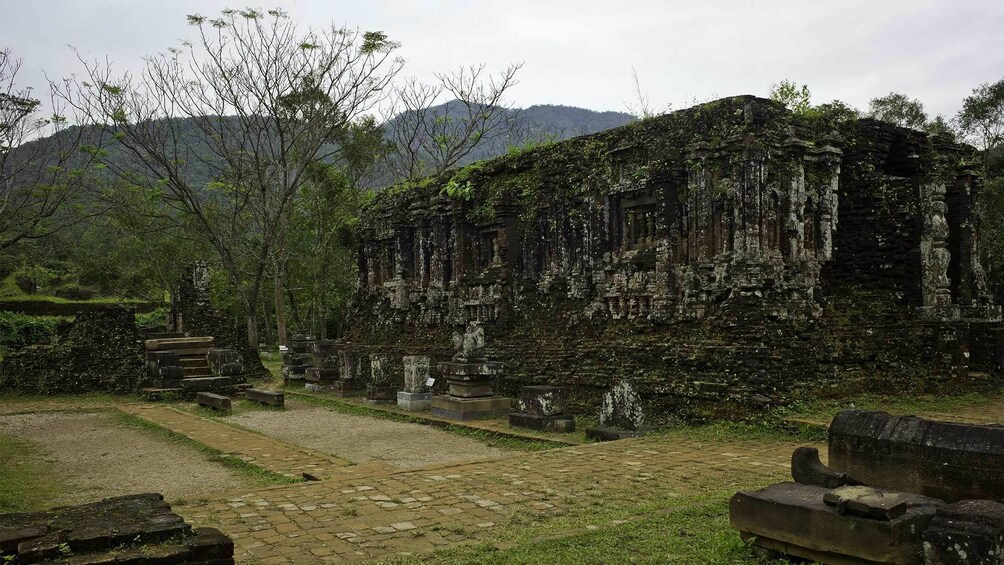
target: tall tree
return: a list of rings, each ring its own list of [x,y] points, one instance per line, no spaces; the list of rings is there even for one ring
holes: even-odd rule
[[[8,48],[0,51],[0,252],[24,240],[46,237],[81,221],[90,215],[68,206],[89,186],[88,170],[97,155],[93,150],[81,152],[82,128],[67,129],[67,117],[60,115],[58,104],[54,104],[52,116],[41,118],[42,102],[33,96],[31,88],[18,85],[18,77],[22,64]]]
[[[1004,79],[992,84],[985,83],[977,87],[970,96],[964,99],[962,108],[955,120],[960,132],[969,140],[985,151],[999,147],[1004,143]]]
[[[885,96],[872,99],[869,105],[869,116],[883,121],[890,122],[902,127],[907,127],[915,129],[924,129],[927,122],[927,115],[923,105],[919,100],[913,99],[901,93],[892,92]]]
[[[427,84],[412,78],[395,87],[392,102],[385,111],[385,127],[388,140],[392,145],[385,161],[396,178],[412,180],[442,172],[456,165],[479,144],[501,141],[511,145],[522,134],[519,112],[504,99],[509,90],[516,85],[516,75],[523,64],[513,64],[496,76],[485,77],[485,65],[480,65],[460,68],[454,71],[437,75],[437,83]]]
[[[318,31],[301,31],[285,12],[249,10],[224,10],[217,19],[192,14],[187,20],[198,31],[198,40],[149,58],[139,76],[113,74],[110,64],[84,62],[85,79],[65,81],[60,90],[63,100],[77,108],[92,123],[112,125],[115,150],[126,159],[105,160],[109,169],[125,179],[162,190],[165,205],[190,216],[216,254],[244,306],[250,343],[257,345],[260,299],[270,271],[284,256],[285,234],[296,199],[312,165],[337,160],[341,150],[335,139],[349,124],[379,103],[402,62],[392,55],[398,45],[379,32],[364,32],[334,25]],[[204,187],[191,181],[194,169],[208,170],[213,182]]]

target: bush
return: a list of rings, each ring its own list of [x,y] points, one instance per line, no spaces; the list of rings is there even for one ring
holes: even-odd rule
[[[149,312],[136,314],[136,323],[141,332],[149,331],[161,328],[165,325],[169,309],[161,307]]]
[[[55,296],[66,299],[75,300],[89,300],[94,298],[98,295],[95,290],[75,284],[65,284],[57,288],[53,293]]]
[[[0,348],[7,349],[16,349],[29,345],[49,342],[54,334],[55,327],[61,318],[52,316],[33,316],[4,311],[0,311]]]

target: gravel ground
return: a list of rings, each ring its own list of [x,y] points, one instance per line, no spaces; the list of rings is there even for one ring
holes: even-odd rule
[[[359,463],[378,461],[400,468],[409,469],[441,464],[447,464],[499,457],[506,453],[502,450],[490,447],[476,440],[442,431],[425,425],[401,423],[370,417],[343,414],[287,399],[285,411],[249,411],[226,418],[226,420],[271,436],[324,453],[335,455]]]
[[[0,432],[37,444],[47,453],[47,460],[53,463],[55,476],[65,478],[66,484],[57,489],[61,493],[51,506],[95,501],[105,497],[148,492],[160,492],[169,501],[185,498],[199,497],[252,488],[254,482],[217,463],[207,461],[203,455],[189,448],[138,430],[120,426],[109,414],[65,413],[56,412],[0,416]]]

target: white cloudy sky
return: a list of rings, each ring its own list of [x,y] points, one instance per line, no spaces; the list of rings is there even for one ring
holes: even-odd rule
[[[430,79],[433,72],[482,61],[496,71],[517,60],[525,63],[511,101],[520,107],[544,102],[623,112],[633,100],[632,66],[654,106],[680,108],[697,101],[743,93],[766,95],[772,84],[786,78],[810,85],[816,103],[838,98],[864,109],[870,98],[899,90],[924,101],[930,114],[954,115],[963,99],[977,84],[1004,78],[1004,0],[848,0],[836,1],[698,0],[677,1],[593,0],[423,1],[365,0],[352,1],[300,0],[251,4],[265,9],[280,5],[302,24],[317,27],[334,22],[368,30],[381,30],[401,43],[407,74]],[[23,82],[44,88],[44,72],[55,78],[79,70],[68,44],[92,58],[109,56],[119,70],[138,69],[143,55],[161,51],[192,35],[185,14],[215,15],[224,7],[241,7],[245,4],[214,0],[0,0],[0,48],[9,47],[24,61]]]

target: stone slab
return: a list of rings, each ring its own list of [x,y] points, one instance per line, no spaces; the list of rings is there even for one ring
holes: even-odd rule
[[[412,411],[427,411],[431,408],[432,392],[412,393],[400,390],[397,394],[397,406],[405,410]]]
[[[933,520],[936,510],[944,503],[932,498],[918,497],[901,516],[891,520],[879,520],[839,513],[836,508],[825,503],[823,499],[829,488],[785,482],[756,491],[736,493],[730,501],[730,523],[740,531],[744,539],[756,545],[800,557],[828,563],[865,563],[900,564],[923,563],[923,548],[921,534]]]
[[[461,398],[474,398],[489,397],[495,395],[494,379],[489,382],[463,382],[450,379],[449,384],[449,395]]]
[[[645,435],[645,431],[641,430],[628,430],[606,427],[596,427],[594,428],[588,428],[585,433],[587,437],[600,441],[612,441],[635,438],[641,437]]]
[[[512,400],[508,398],[495,396],[495,397],[468,399],[442,395],[432,397],[431,408],[433,416],[457,420],[470,420],[484,418],[494,418],[505,417],[511,410]]]
[[[208,392],[199,392],[196,396],[196,400],[199,405],[222,411],[231,411],[231,399],[225,396]]]
[[[0,515],[0,561],[25,564],[59,562],[80,564],[101,563],[233,563],[233,542],[217,530],[210,528],[193,529],[164,502],[162,495],[151,493],[110,498],[94,503],[58,508],[42,512]]]
[[[244,391],[244,395],[245,399],[268,405],[279,407],[284,407],[284,394],[280,391],[265,390],[261,389],[250,388]]]
[[[313,383],[329,383],[337,380],[339,376],[339,372],[337,368],[330,369],[318,367],[309,367],[305,372],[305,381]]]
[[[475,379],[480,378],[495,377],[501,374],[503,367],[503,363],[486,361],[469,363],[463,362],[449,361],[451,362],[441,362],[437,366],[442,373],[449,378],[460,378]]]
[[[146,351],[173,350],[198,349],[205,348],[207,351],[212,345],[214,337],[183,337],[181,338],[174,338],[152,339],[145,340],[144,344]]]
[[[212,391],[227,390],[232,386],[232,381],[231,377],[215,376],[184,378],[179,381],[181,387],[189,391],[195,392]]]
[[[519,427],[537,430],[553,432],[571,432],[575,431],[575,425],[574,418],[570,416],[561,414],[549,415],[530,414],[521,412],[515,412],[509,414],[509,425],[515,427]]]
[[[962,424],[929,420],[910,416],[892,416],[888,413],[876,411],[844,410],[835,416],[829,429],[828,460],[830,467],[863,484],[933,496],[951,502],[967,499],[983,499],[1004,502],[1004,482],[1001,478],[1004,467],[1004,426]]]
[[[896,491],[890,491],[862,485],[856,486],[844,486],[832,489],[825,493],[823,499],[824,503],[835,508],[838,513],[886,521],[895,519],[903,515],[910,508],[917,505],[926,503],[929,499],[921,495]]]

